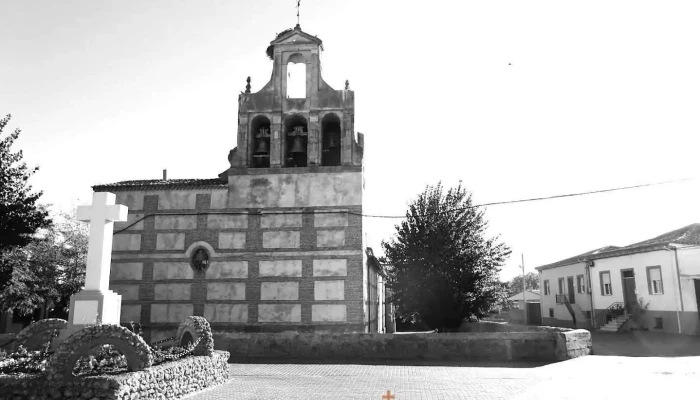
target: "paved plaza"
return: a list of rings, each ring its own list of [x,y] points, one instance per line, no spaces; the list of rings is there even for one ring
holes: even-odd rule
[[[659,358],[655,357],[588,356],[582,358],[541,366],[519,366],[515,368],[487,365],[443,366],[304,364],[231,364],[231,380],[226,384],[186,397],[189,400],[257,399],[368,399],[372,400],[461,399],[515,399],[520,400],[543,399],[619,399],[624,398],[649,399],[694,393],[700,378],[700,357]],[[388,390],[393,397],[385,397]]]
[[[700,338],[674,335],[636,334],[604,334],[595,333],[593,339],[595,355],[545,365],[529,363],[452,363],[447,365],[374,365],[300,362],[294,363],[230,364],[231,378],[226,384],[212,388],[184,398],[190,400],[255,399],[319,399],[417,400],[432,399],[511,399],[516,400],[553,399],[657,399],[672,396],[695,397],[700,377]]]

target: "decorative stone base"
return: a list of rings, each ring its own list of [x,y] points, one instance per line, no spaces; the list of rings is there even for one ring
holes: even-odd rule
[[[194,356],[151,367],[141,371],[114,375],[106,375],[78,378],[69,383],[64,382],[57,386],[50,384],[44,374],[36,375],[21,374],[0,376],[0,391],[2,398],[21,399],[112,399],[117,400],[140,399],[177,399],[205,388],[226,382],[229,378],[228,360],[230,355],[225,351],[215,351],[213,356]]]
[[[110,290],[104,291],[91,291],[83,290],[71,296],[70,301],[70,310],[67,329],[61,332],[61,338],[66,338],[75,332],[90,325],[101,324],[111,324],[120,325],[121,303],[121,295]]]

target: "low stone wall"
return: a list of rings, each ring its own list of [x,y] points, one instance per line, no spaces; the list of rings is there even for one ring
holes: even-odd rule
[[[0,399],[96,399],[124,400],[151,399],[174,399],[226,381],[229,377],[228,361],[230,353],[216,350],[212,356],[195,356],[154,366],[141,371],[114,375],[104,375],[81,378],[76,378],[74,382],[65,382],[59,387],[49,382],[44,374],[31,375],[25,374],[0,376]]]
[[[224,333],[214,334],[216,348],[230,352],[230,362],[244,362],[265,359],[287,359],[357,361],[418,360],[464,361],[479,360],[504,361],[526,360],[541,361],[559,361],[590,354],[591,344],[590,332],[582,330],[566,330],[552,328],[548,330],[515,332],[458,333],[424,334],[363,334],[305,333],[259,334]]]
[[[541,326],[518,324],[503,322],[481,321],[479,322],[471,322],[462,324],[459,329],[460,332],[470,332],[474,333],[479,332],[567,332],[573,330],[573,329],[561,327]]]

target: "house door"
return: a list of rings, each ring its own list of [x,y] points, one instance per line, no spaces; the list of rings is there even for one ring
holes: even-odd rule
[[[569,303],[574,304],[575,302],[575,295],[574,282],[574,278],[572,277],[568,277],[567,280],[568,293],[569,299]]]
[[[694,282],[696,298],[698,313],[699,318],[700,316],[700,279],[695,279]]]
[[[636,289],[635,279],[633,270],[622,270],[623,296],[625,305],[625,309],[628,313],[634,311],[633,309],[637,304],[637,299],[635,291]]]
[[[541,325],[542,321],[541,316],[541,309],[539,301],[538,303],[527,303],[526,308],[527,306],[527,325]]]

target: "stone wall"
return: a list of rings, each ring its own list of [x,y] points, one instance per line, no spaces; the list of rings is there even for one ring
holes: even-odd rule
[[[114,236],[110,288],[122,296],[122,323],[136,322],[142,325],[149,340],[157,340],[172,336],[179,323],[188,315],[205,316],[214,328],[233,332],[333,330],[340,331],[362,331],[366,328],[363,307],[363,276],[362,221],[360,216],[348,213],[361,213],[361,172],[337,172],[333,173],[231,176],[230,188],[123,191],[107,188],[117,194],[117,203],[129,206],[129,221],[115,224],[115,232],[123,229],[142,218],[146,218]],[[190,257],[200,246],[209,252],[209,264],[205,271],[194,270]]]
[[[506,361],[517,360],[558,361],[590,354],[591,344],[590,332],[583,330],[568,330],[556,328],[551,328],[538,331],[471,333],[423,334],[338,334],[334,333],[232,334],[214,334],[216,348],[231,352],[231,362],[238,362],[268,359],[287,359],[357,361],[418,360],[461,361],[478,360]]]
[[[229,354],[225,352],[215,352],[213,356],[203,356],[189,357],[157,365],[138,372],[131,372],[113,375],[103,375],[77,378],[71,382],[52,383],[42,374],[21,374],[0,376],[0,398],[27,400],[36,399],[83,399],[118,400],[141,399],[174,399],[199,391],[205,388],[226,382],[229,378],[229,370],[227,362]]]

